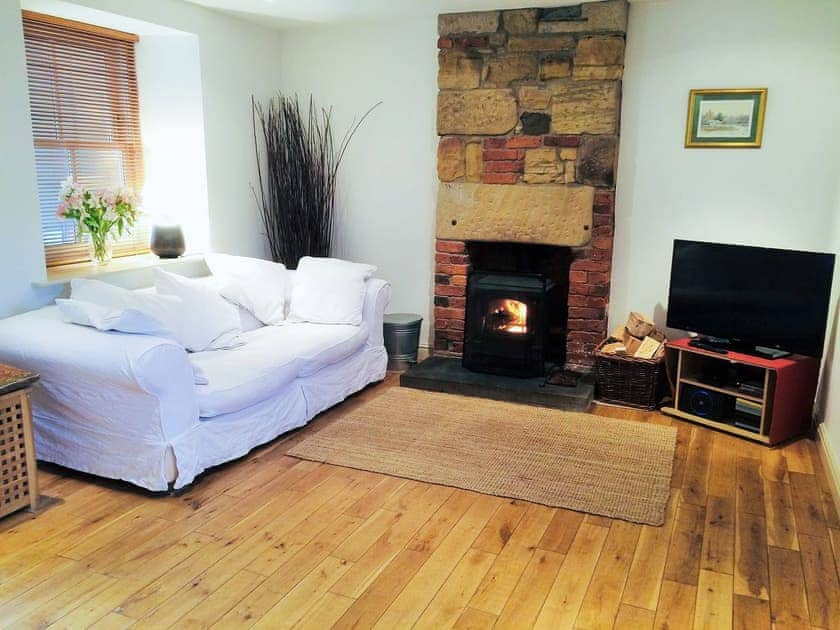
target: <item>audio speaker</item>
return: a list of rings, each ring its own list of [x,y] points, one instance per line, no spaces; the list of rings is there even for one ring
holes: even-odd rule
[[[731,420],[735,404],[735,397],[689,384],[683,384],[680,391],[679,408],[680,410],[700,417],[718,421],[727,421]]]

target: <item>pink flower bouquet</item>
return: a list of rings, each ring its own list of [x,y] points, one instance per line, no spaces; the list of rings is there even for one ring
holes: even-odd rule
[[[129,232],[138,219],[140,199],[130,187],[123,186],[115,188],[93,189],[67,178],[62,184],[56,216],[60,219],[76,220],[80,234],[88,234],[92,263],[97,264],[107,264],[111,257],[112,241]]]

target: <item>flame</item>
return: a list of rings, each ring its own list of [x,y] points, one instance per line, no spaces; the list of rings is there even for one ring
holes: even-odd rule
[[[494,330],[515,334],[524,334],[528,332],[527,321],[527,313],[528,309],[526,304],[520,301],[511,299],[503,299],[499,300],[494,300],[490,305],[490,312]]]

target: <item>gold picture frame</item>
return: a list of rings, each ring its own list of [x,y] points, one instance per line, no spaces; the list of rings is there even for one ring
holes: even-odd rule
[[[768,88],[745,88],[743,89],[695,89],[690,91],[686,127],[685,148],[760,148],[762,143],[764,120]]]

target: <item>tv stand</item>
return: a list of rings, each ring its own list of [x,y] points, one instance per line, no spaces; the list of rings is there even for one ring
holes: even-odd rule
[[[690,346],[721,354],[726,354],[731,351],[772,360],[790,356],[790,352],[773,348],[758,346],[752,346],[727,339],[712,337],[697,337],[692,339],[688,342]]]
[[[819,369],[819,359],[798,355],[775,359],[769,359],[723,349],[712,343],[713,349],[708,349],[690,339],[681,339],[666,344],[669,354],[676,354],[676,372],[672,379],[675,385],[675,399],[672,407],[664,407],[661,412],[769,445],[775,445],[806,433],[810,430]]]

